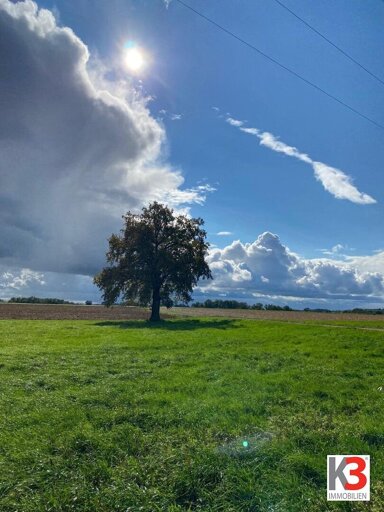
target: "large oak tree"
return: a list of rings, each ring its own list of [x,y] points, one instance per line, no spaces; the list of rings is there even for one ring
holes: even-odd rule
[[[120,298],[142,305],[152,305],[150,321],[160,321],[160,305],[171,307],[176,300],[187,304],[191,299],[192,290],[200,278],[207,279],[212,278],[209,267],[205,259],[209,245],[206,241],[206,231],[202,228],[204,221],[200,218],[189,218],[184,215],[177,215],[167,206],[155,202],[143,209],[141,214],[128,213],[123,216],[124,226],[120,235],[113,234],[109,240],[109,250],[106,255],[109,266],[105,267],[94,279],[95,284],[102,290],[104,304],[110,306]]]

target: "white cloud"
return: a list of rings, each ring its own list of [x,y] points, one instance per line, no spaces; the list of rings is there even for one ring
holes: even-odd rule
[[[255,136],[259,136],[261,132],[256,128],[250,128],[242,127],[244,128],[240,128],[242,132],[250,134]]]
[[[352,183],[352,178],[340,170],[327,165],[323,163],[314,161],[312,164],[315,174],[316,179],[320,181],[325,189],[337,198],[340,199],[346,199],[358,204],[372,204],[376,203],[376,200],[367,194],[360,192]]]
[[[243,263],[238,264],[232,261],[224,260],[218,260],[212,262],[210,266],[211,270],[215,277],[216,282],[215,285],[215,289],[219,289],[223,286],[225,286],[228,280],[231,280],[234,286],[242,286],[244,282],[252,281],[252,275],[250,271],[244,267]]]
[[[327,256],[341,258],[348,258],[347,252],[348,253],[356,250],[354,249],[356,248],[349,247],[348,245],[344,245],[339,243],[328,249],[328,248],[323,249],[319,249],[319,251],[323,254]],[[377,251],[375,252],[379,252],[381,251]]]
[[[207,293],[226,293],[233,296],[241,294],[244,298],[261,297],[290,297],[298,300],[311,299],[331,301],[339,300],[384,302],[384,253],[370,257],[370,270],[367,259],[357,258],[345,260],[307,259],[301,257],[282,244],[278,236],[269,232],[264,232],[252,243],[243,243],[237,240],[222,249],[216,248],[210,251],[209,260],[215,280],[201,283],[200,289]],[[335,246],[337,251],[341,247]]]
[[[232,232],[228,231],[219,231],[221,232],[217,232],[216,235],[221,236],[229,236],[233,234]]]
[[[339,253],[346,249],[346,247],[345,247],[341,244],[337,244],[331,248],[331,252],[334,253]]]
[[[363,272],[374,272],[384,273],[384,250],[378,251],[380,252],[374,251],[374,255],[362,256],[348,256],[346,257],[348,264],[359,269]]]
[[[226,121],[231,125],[236,127],[240,127],[243,126],[244,122],[239,120],[237,120],[231,117],[227,117]]]
[[[4,271],[0,275],[0,290],[2,295],[4,294],[4,290],[20,290],[30,286],[45,285],[44,276],[41,272],[35,272],[29,269],[22,269],[18,271],[12,271],[8,270]]]
[[[168,111],[165,109],[160,109],[159,112],[160,116],[160,120],[168,119],[172,121],[177,121],[182,119],[183,118],[183,114],[179,113],[172,113]]]
[[[91,276],[46,272],[36,272],[29,269],[24,269],[8,268],[0,266],[0,298],[7,299],[17,296],[29,297],[28,296],[48,297],[76,301],[92,300],[94,302],[100,302],[100,293],[93,283]]]
[[[288,156],[296,158],[306,163],[312,163],[312,160],[304,153],[299,152],[295,147],[286,144],[280,141],[272,134],[268,132],[259,132],[257,135],[260,140],[260,144],[271,149],[276,152],[281,152]]]
[[[231,125],[238,128],[243,132],[258,137],[260,144],[272,150],[297,159],[312,166],[315,177],[323,185],[324,189],[338,199],[345,199],[357,204],[372,204],[377,203],[375,199],[367,194],[361,192],[352,184],[352,178],[342,171],[321,162],[315,161],[306,154],[299,151],[296,147],[287,145],[271,133],[267,132],[263,132],[257,128],[248,127],[244,127],[244,121],[238,120],[227,116],[226,121]]]
[[[147,98],[125,75],[122,70],[115,70],[113,82],[107,79],[109,69],[100,60],[90,58],[88,48],[70,28],[58,26],[52,13],[29,0],[15,3],[8,0],[0,0],[0,53],[1,69],[0,92],[0,159],[1,179],[0,202],[0,263],[13,268],[29,268],[34,270],[86,274],[94,274],[104,263],[107,236],[121,228],[121,215],[129,209],[137,209],[151,200],[165,201],[177,208],[192,203],[203,203],[209,187],[182,188],[184,179],[180,171],[167,163],[163,149],[167,139],[164,128],[149,112]]]

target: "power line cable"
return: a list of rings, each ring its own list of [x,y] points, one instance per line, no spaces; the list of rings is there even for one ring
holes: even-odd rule
[[[275,0],[280,6],[286,10],[304,24],[311,30],[331,45],[347,58],[358,66],[375,79],[383,85],[384,85],[384,81],[351,56],[351,55],[334,43],[328,38],[315,28],[298,15],[288,7],[280,0]]]
[[[221,25],[186,3],[182,0],[175,0],[180,4],[225,33],[272,62],[281,68],[288,72],[308,85],[323,93],[325,95],[337,102],[357,115],[373,124],[384,131],[384,125],[374,120],[337,97],[326,91],[319,86],[299,74],[293,70],[267,54],[255,46]]]

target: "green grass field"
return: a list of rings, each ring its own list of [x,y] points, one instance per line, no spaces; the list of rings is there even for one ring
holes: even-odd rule
[[[382,332],[258,321],[211,319],[173,319],[155,328],[143,322],[47,321],[0,321],[0,356],[1,427],[0,434],[0,512],[85,511],[89,512],[202,510],[206,511],[321,512],[328,510],[384,510],[384,386],[384,341]],[[326,498],[326,455],[335,454],[371,454],[371,503],[327,503]],[[248,440],[249,444],[245,449],[241,443]]]

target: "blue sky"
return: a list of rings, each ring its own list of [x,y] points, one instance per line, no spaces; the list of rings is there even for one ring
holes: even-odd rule
[[[210,242],[223,250],[237,239],[243,244],[254,242],[264,231],[278,235],[281,244],[306,260],[329,258],[343,264],[347,261],[364,271],[384,273],[384,269],[375,252],[384,248],[382,226],[384,197],[383,192],[384,130],[373,125],[278,67],[200,18],[174,0],[168,6],[161,0],[101,0],[53,1],[38,1],[38,6],[53,11],[59,27],[70,27],[78,39],[87,46],[90,54],[89,66],[103,67],[110,85],[125,79],[127,86],[152,99],[145,106],[163,132],[162,150],[156,159],[184,177],[183,189],[194,190],[199,185],[208,184],[217,190],[207,193],[202,205],[191,200],[190,212],[205,219]],[[384,125],[384,86],[347,59],[274,1],[189,0],[190,5],[361,112]],[[384,50],[384,3],[378,0],[348,0],[313,2],[286,0],[286,5],[369,69],[384,80],[382,57]],[[355,188],[377,201],[365,204],[335,197],[315,178],[313,168],[307,163],[260,144],[260,140],[227,122],[229,117],[243,122],[242,127],[268,132],[285,144],[349,176]],[[121,65],[123,46],[127,40],[135,41],[151,58],[143,73],[133,75]],[[11,264],[39,272],[60,272],[85,275],[86,271],[56,268],[48,262],[40,268],[36,261],[28,263],[16,258]],[[371,301],[369,293],[360,298],[368,304],[382,302],[377,289]],[[242,294],[240,289],[231,292],[224,288],[211,293]],[[364,267],[360,266],[359,256],[364,257]],[[217,232],[231,232],[226,236],[218,236]],[[261,292],[256,286],[252,290],[252,294]],[[348,304],[347,290],[342,297]],[[277,302],[284,302],[276,291]],[[252,300],[249,289],[244,294]],[[4,296],[9,293],[4,284]],[[272,300],[275,291],[269,289]]]
[[[204,216],[212,242],[222,244],[213,232],[230,231],[243,241],[253,241],[256,235],[267,230],[278,233],[284,241],[309,256],[318,256],[317,249],[342,243],[362,254],[381,247],[382,243],[384,132],[380,130],[237,42],[173,1],[166,10],[162,1],[142,1],[40,2],[44,6],[58,8],[62,24],[70,26],[101,58],[114,60],[123,39],[134,39],[152,55],[153,63],[142,78],[145,91],[156,98],[149,106],[155,117],[163,109],[183,116],[180,121],[165,120],[171,162],[182,169],[188,185],[192,186],[202,178],[218,188],[202,208],[194,207],[192,213]],[[191,1],[191,5],[330,92],[379,122],[384,123],[384,87],[347,59],[274,2]],[[384,51],[384,6],[379,0],[310,2],[287,0],[287,5],[384,80],[382,57]],[[351,175],[360,189],[374,196],[379,202],[375,205],[360,206],[331,196],[315,180],[306,165],[260,147],[253,139],[233,130],[216,115],[213,105],[236,118],[249,120],[249,124],[271,132],[287,143]]]

